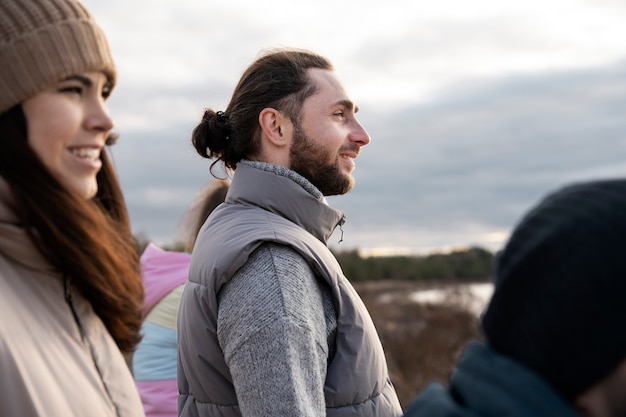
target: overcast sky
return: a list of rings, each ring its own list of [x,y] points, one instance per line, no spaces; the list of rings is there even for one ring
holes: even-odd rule
[[[190,134],[206,108],[224,109],[241,74],[263,49],[286,46],[311,49],[331,58],[348,91],[360,107],[359,118],[373,139],[357,159],[356,186],[347,196],[329,198],[331,205],[347,213],[343,248],[369,251],[414,253],[476,245],[497,251],[523,213],[551,190],[571,182],[626,175],[626,3],[622,0],[520,0],[356,1],[234,0],[84,0],[108,35],[121,77],[109,105],[122,139],[112,150],[129,206],[134,231],[164,245],[175,240],[181,218],[194,196],[210,180],[209,161],[196,154],[190,143]],[[331,239],[330,245],[337,248],[338,232]]]

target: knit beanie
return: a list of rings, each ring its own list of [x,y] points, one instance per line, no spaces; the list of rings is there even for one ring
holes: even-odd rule
[[[105,35],[84,6],[76,0],[1,0],[0,8],[0,114],[36,94],[53,83],[71,75],[88,71],[103,71],[114,85],[116,78],[116,70]]]
[[[496,262],[494,294],[482,319],[482,327],[488,343],[497,351],[516,360],[540,375],[567,400],[571,401],[610,374],[626,356],[626,332],[623,327],[626,320],[626,180],[605,180],[570,185],[549,195],[525,216],[517,226]]]

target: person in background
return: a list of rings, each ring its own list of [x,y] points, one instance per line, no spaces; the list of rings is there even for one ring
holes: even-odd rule
[[[346,194],[354,185],[355,159],[371,139],[356,117],[357,107],[349,97],[328,60],[309,51],[283,49],[266,52],[245,70],[225,111],[207,110],[191,138],[200,156],[212,158],[234,172],[226,201],[211,214],[199,233],[192,254],[189,278],[182,295],[178,324],[179,348],[178,358],[179,416],[367,416],[396,417],[402,413],[396,393],[389,378],[383,348],[368,312],[326,244],[334,229],[345,221],[344,214],[328,206],[325,196]]]
[[[144,321],[141,332],[143,337],[133,357],[133,372],[147,417],[177,417],[178,388],[176,379],[177,343],[176,322],[182,291],[187,279],[192,250],[198,231],[209,215],[225,198],[229,185],[228,180],[214,180],[199,194],[195,202],[185,216],[182,229],[184,236],[183,246],[184,252],[164,250],[150,242],[141,255],[141,267],[145,290]]]
[[[433,382],[407,408],[405,417],[481,416],[544,417],[626,417],[626,334],[620,329],[626,314],[626,257],[624,253],[626,240],[626,179],[593,181],[569,185],[552,193],[526,214],[514,231],[498,259],[495,272],[495,290],[481,323],[486,342],[471,342],[465,349],[452,374],[449,388]]]
[[[119,183],[108,156],[106,145],[111,144],[113,123],[105,103],[116,83],[116,69],[104,34],[86,8],[76,0],[2,0],[0,6],[0,198],[0,416],[85,416],[100,417],[141,416],[145,413],[124,355],[130,355],[139,341],[143,292],[138,257]]]

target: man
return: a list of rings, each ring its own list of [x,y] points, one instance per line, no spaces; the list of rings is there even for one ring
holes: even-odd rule
[[[496,270],[495,290],[481,323],[487,343],[472,342],[464,351],[452,375],[449,389],[435,383],[427,387],[407,409],[406,417],[479,416],[554,416],[618,417],[626,415],[626,334],[621,327],[626,317],[626,255],[626,180],[607,180],[571,185],[553,193],[527,214],[516,228],[498,259]]]
[[[324,196],[345,194],[354,186],[355,159],[371,139],[355,117],[358,108],[350,99],[327,59],[311,52],[296,50],[276,50],[259,57],[243,74],[224,113],[207,110],[191,138],[200,155],[216,159],[235,172],[225,202],[214,211],[200,231],[192,255],[189,279],[182,297],[178,321],[179,349],[178,364],[179,416],[399,416],[403,413],[388,375],[383,349],[369,314],[325,243],[335,228],[344,223],[344,214],[328,206]]]

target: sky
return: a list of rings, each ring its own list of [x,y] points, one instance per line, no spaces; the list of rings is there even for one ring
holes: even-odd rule
[[[119,70],[119,82],[108,103],[121,138],[112,151],[128,204],[134,233],[165,246],[180,237],[181,219],[198,192],[211,181],[210,161],[197,155],[189,138],[205,108],[224,109],[242,72],[264,50],[277,47],[307,48],[330,58],[347,91],[360,108],[358,117],[373,139],[356,161],[356,187],[345,196],[329,197],[329,204],[347,214],[342,244],[337,230],[328,243],[335,250],[359,250],[364,254],[422,254],[474,246],[499,251],[520,217],[546,194],[569,183],[626,176],[626,3],[622,0],[437,0],[342,1],[232,0],[225,2],[202,0],[83,0],[107,34]]]

